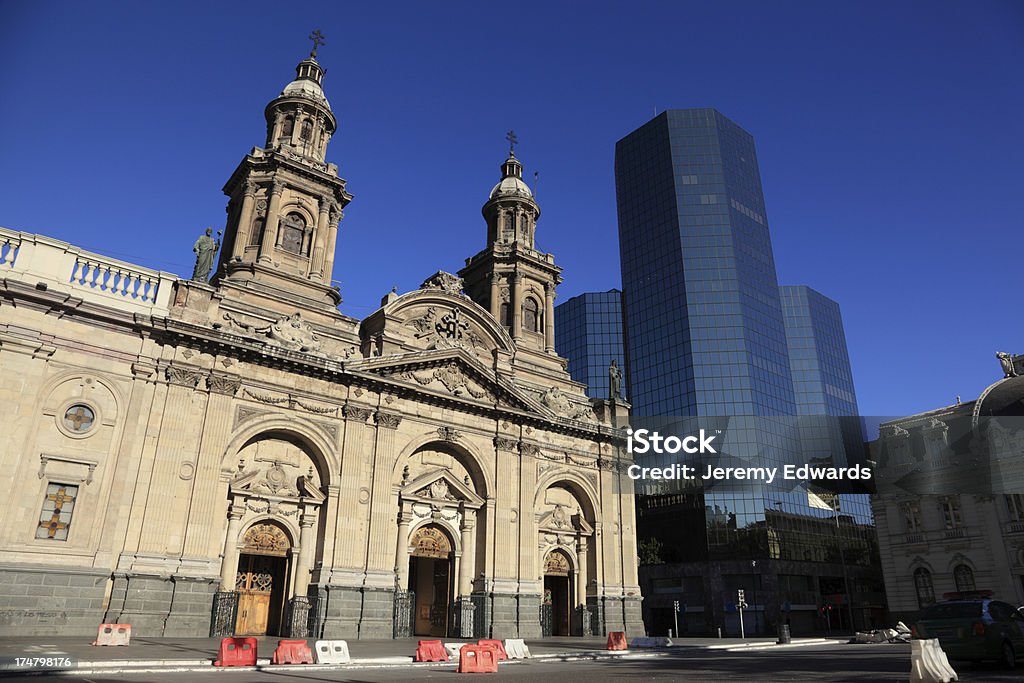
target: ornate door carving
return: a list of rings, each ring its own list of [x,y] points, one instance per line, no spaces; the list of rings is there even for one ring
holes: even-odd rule
[[[280,621],[280,611],[286,597],[287,555],[291,545],[287,536],[281,528],[271,523],[259,523],[252,526],[244,535],[236,580],[236,589],[239,593],[238,614],[235,631],[239,635],[263,635],[277,628]]]
[[[238,617],[235,631],[240,635],[264,635],[268,630],[271,598],[275,583],[271,563],[268,558],[244,556],[247,566],[237,574],[236,585],[239,592]]]

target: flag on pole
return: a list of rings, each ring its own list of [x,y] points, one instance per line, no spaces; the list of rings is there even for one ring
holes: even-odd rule
[[[808,497],[808,503],[810,507],[834,512],[838,512],[839,508],[839,498],[837,494],[829,492],[819,489],[816,491],[808,487],[807,491]]]

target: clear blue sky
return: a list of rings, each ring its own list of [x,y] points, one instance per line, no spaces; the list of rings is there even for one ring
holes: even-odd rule
[[[1024,316],[1021,312],[1024,206],[1024,2],[714,2],[154,3],[0,2],[0,131],[0,226],[51,235],[99,252],[188,276],[192,268],[191,244],[204,226],[223,227],[225,198],[219,189],[247,150],[264,142],[263,108],[293,76],[294,65],[308,53],[307,34],[320,27],[329,42],[320,51],[327,93],[341,126],[328,151],[355,197],[341,226],[334,277],[341,282],[345,313],[363,318],[393,285],[408,291],[437,269],[454,271],[484,244],[485,229],[479,212],[505,154],[504,132],[516,129],[528,178],[540,171],[538,245],[555,254],[566,275],[558,299],[619,286],[613,167],[614,142],[664,108],[715,107],[756,137],[780,283],[811,285],[842,305],[862,413],[903,415],[975,396],[1000,375],[994,351],[1024,352]]]

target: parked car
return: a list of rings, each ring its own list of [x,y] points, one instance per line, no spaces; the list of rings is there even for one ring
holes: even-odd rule
[[[912,637],[920,639],[938,638],[941,647],[950,659],[977,661],[986,660],[1001,660],[1008,668],[1015,668],[1018,657],[1024,656],[1024,607],[1015,607],[1007,603],[987,598],[956,599],[934,604],[926,608],[912,628]]]

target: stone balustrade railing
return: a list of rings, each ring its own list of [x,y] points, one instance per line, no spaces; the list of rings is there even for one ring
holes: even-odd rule
[[[39,235],[0,228],[0,277],[20,280],[33,286],[44,284],[48,290],[65,291],[88,301],[155,315],[167,315],[173,283],[180,278],[172,274],[149,269],[105,256],[88,252],[62,241]]]

